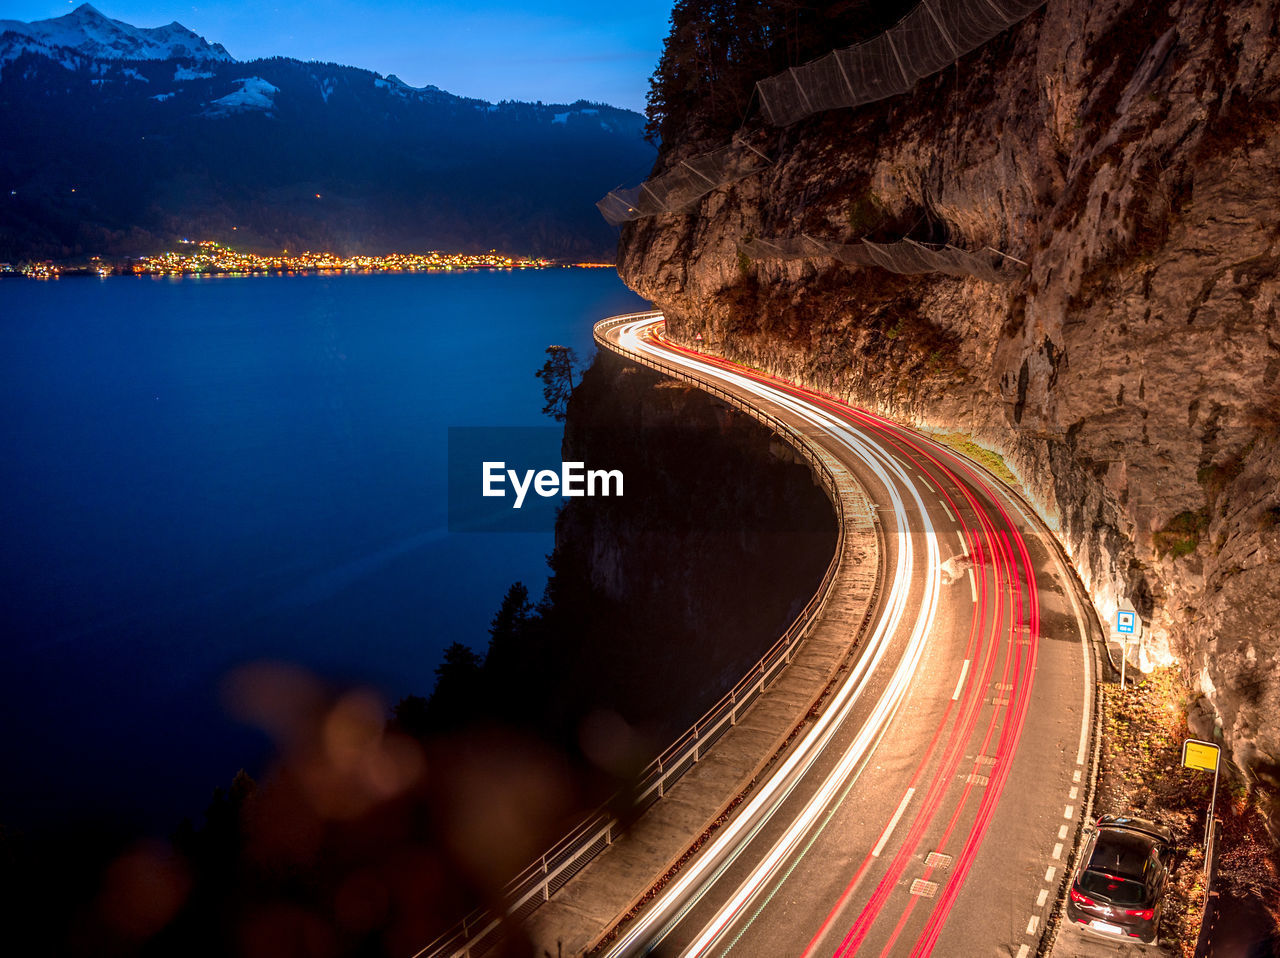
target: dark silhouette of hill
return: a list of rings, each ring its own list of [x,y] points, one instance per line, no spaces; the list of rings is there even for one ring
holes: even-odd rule
[[[606,190],[649,169],[655,151],[643,138],[643,116],[601,104],[490,103],[457,97],[433,87],[413,88],[368,70],[282,58],[242,62],[175,60],[95,60],[65,48],[35,47],[13,31],[0,35],[0,260],[141,254],[184,238],[215,239],[246,250],[323,249],[346,254],[435,249],[503,252],[569,258],[613,256],[617,236],[601,222],[593,203]]]

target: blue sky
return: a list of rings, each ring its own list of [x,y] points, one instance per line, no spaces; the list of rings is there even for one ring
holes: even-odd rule
[[[456,94],[492,100],[515,99],[566,102],[584,98],[640,110],[667,31],[671,0],[624,0],[617,2],[569,0],[516,3],[499,0],[486,3],[329,0],[273,3],[268,0],[208,0],[196,3],[150,0],[90,0],[106,16],[148,28],[176,20],[212,42],[221,42],[237,60],[276,55],[343,63],[397,76],[415,87],[431,83]],[[36,20],[67,14],[83,0],[0,0],[0,19]]]

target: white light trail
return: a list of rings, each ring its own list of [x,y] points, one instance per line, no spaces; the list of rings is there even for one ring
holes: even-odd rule
[[[902,701],[920,661],[938,606],[941,567],[937,535],[914,482],[897,460],[873,445],[843,421],[768,384],[679,355],[662,352],[661,361],[726,381],[787,410],[838,439],[867,465],[888,490],[900,546],[884,612],[856,665],[831,699],[831,703],[766,783],[762,784],[738,815],[717,832],[700,855],[692,861],[606,953],[612,958],[651,948],[683,918],[772,816],[816,760],[861,697],[904,620],[915,562],[901,489],[910,493],[924,526],[922,537],[926,554],[924,593],[903,656],[856,738],[812,798],[685,954],[699,955],[717,940],[739,912],[764,887],[840,789],[860,771],[859,765],[880,740]],[[649,315],[622,326],[619,342],[633,352],[654,354],[640,334],[654,319]]]

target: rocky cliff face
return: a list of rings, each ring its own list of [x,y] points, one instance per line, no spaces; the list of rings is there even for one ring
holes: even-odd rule
[[[1004,455],[1067,548],[1105,621],[1127,597],[1147,621],[1147,658],[1179,662],[1204,695],[1192,712],[1216,727],[1239,765],[1280,785],[1280,352],[1280,31],[1274,2],[1052,0],[1029,19],[906,95],[860,109],[829,112],[783,130],[759,130],[751,140],[776,160],[766,172],[710,194],[687,212],[637,221],[623,232],[619,269],[627,283],[666,311],[672,336],[810,384],[913,424],[966,432]],[[931,275],[905,276],[823,260],[751,261],[737,247],[746,238],[803,234],[843,243],[860,237],[946,239],[963,248],[995,247],[1028,264],[1027,274],[1009,285]],[[679,142],[668,144],[659,169],[681,158]]]
[[[627,479],[623,498],[575,498],[559,515],[550,597],[556,605],[555,622],[561,635],[579,638],[556,652],[566,687],[552,698],[581,711],[606,707],[646,732],[659,750],[694,723],[748,672],[788,627],[816,590],[835,550],[836,523],[829,499],[794,452],[754,419],[694,389],[602,350],[572,396],[565,428],[564,458],[620,470]]]

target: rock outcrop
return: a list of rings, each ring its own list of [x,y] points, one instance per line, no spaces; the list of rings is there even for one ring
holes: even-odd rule
[[[837,527],[830,501],[797,454],[757,421],[704,393],[602,350],[572,396],[565,428],[564,458],[621,471],[627,480],[624,498],[575,498],[559,513],[550,597],[561,645],[553,653],[565,688],[546,697],[581,711],[606,707],[645,732],[660,750],[682,733],[729,691],[780,637],[815,592],[835,551]]]
[[[671,336],[795,379],[922,427],[964,431],[1004,456],[1062,540],[1104,621],[1128,598],[1147,623],[1147,659],[1179,662],[1203,694],[1190,708],[1226,743],[1239,767],[1280,786],[1280,342],[1280,9],[1271,0],[1210,4],[1189,0],[1052,0],[1027,20],[906,95],[855,110],[833,111],[781,130],[756,130],[751,141],[776,160],[765,172],[710,194],[688,211],[636,221],[623,231],[619,263],[624,281],[666,311]],[[742,240],[804,234],[846,244],[863,236],[945,240],[970,250],[990,246],[1027,263],[1026,277],[1006,285],[934,274],[906,276],[826,260],[753,261],[738,249]],[[658,171],[697,148],[667,143]]]

